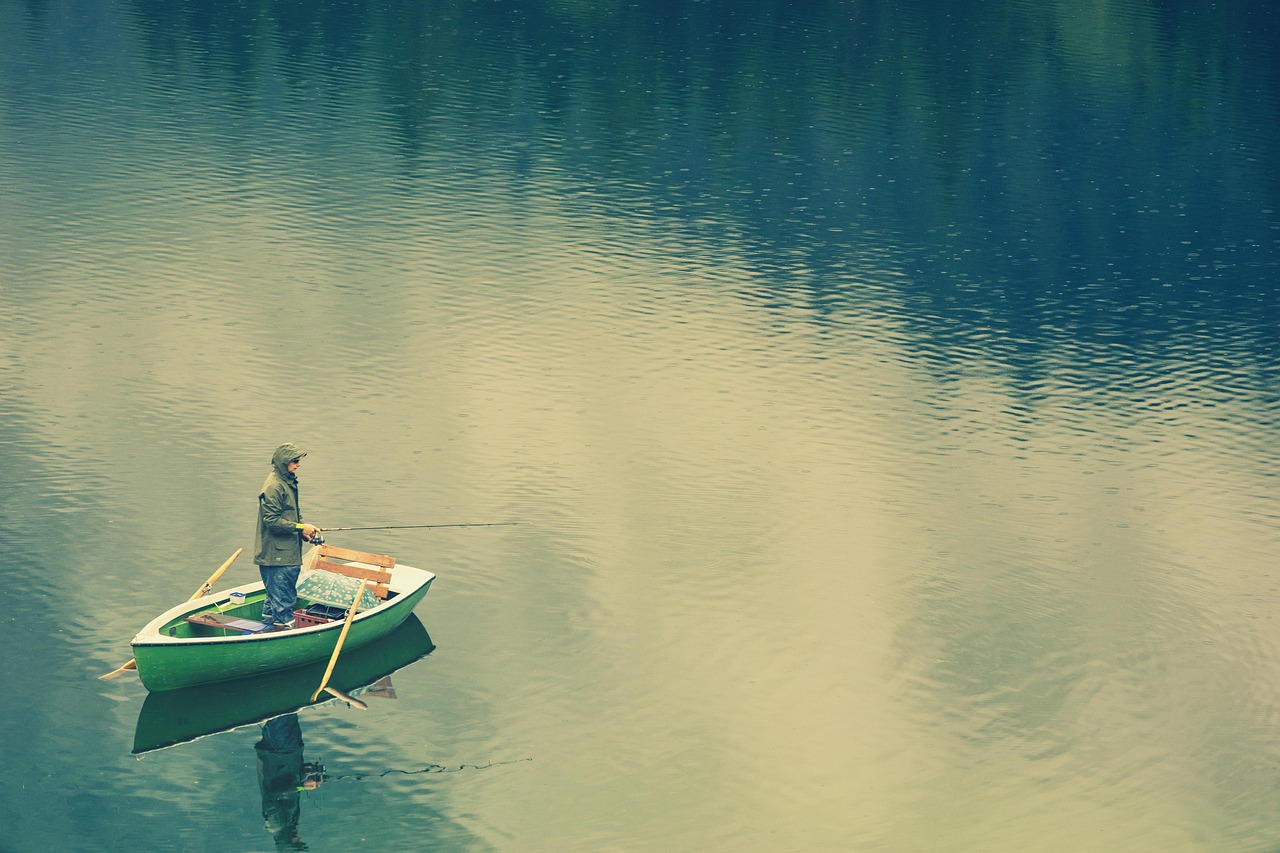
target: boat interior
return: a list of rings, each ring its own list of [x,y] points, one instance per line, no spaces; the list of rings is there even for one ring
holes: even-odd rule
[[[166,636],[187,639],[243,635],[261,633],[265,627],[261,621],[265,590],[259,589],[245,594],[242,599],[231,596],[221,597],[160,627],[160,632]],[[362,598],[366,610],[369,606],[369,592],[378,605],[396,597],[397,593],[390,589],[396,558],[327,545],[317,546],[309,552],[303,565],[304,579],[311,572],[328,572],[340,579],[349,578],[366,582],[366,592]],[[339,607],[329,584],[307,584],[300,580],[298,598],[294,613],[294,629],[303,628],[345,619],[350,601]],[[305,589],[325,589],[315,597],[308,596]],[[358,584],[346,582],[352,600]],[[290,630],[276,627],[272,633]]]

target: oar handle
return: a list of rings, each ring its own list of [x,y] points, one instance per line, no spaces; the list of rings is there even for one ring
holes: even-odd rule
[[[205,596],[212,590],[212,586],[243,552],[243,548],[240,548],[211,575],[195,592],[187,601],[191,601]],[[116,670],[98,677],[102,680],[112,679],[126,671],[137,669],[136,659],[132,659]]]
[[[243,552],[243,548],[239,548],[235,553],[214,572],[196,591],[189,600],[194,600],[202,597],[211,592],[213,584],[219,579]]]

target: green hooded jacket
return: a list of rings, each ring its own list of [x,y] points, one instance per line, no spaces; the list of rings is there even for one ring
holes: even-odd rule
[[[296,525],[302,522],[299,504],[297,476],[288,471],[288,463],[307,454],[291,442],[276,448],[272,460],[272,471],[267,475],[259,495],[259,508],[254,561],[261,566],[287,566],[300,565],[302,561],[302,535]]]

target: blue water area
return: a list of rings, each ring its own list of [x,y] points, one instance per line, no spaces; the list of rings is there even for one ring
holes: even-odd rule
[[[1261,0],[938,3],[919,0],[540,2],[0,0],[0,631],[9,683],[0,711],[0,850],[382,850],[1265,851],[1277,846],[1280,494],[1279,20]],[[129,659],[132,636],[242,547],[223,584],[250,583],[257,492],[276,446],[290,440],[310,450],[300,474],[303,516],[322,527],[388,527],[330,533],[330,543],[395,557],[439,576],[416,612],[433,650],[423,657],[408,640],[352,661],[351,700],[293,701],[298,675],[165,699],[149,696],[135,675],[98,680]],[[501,527],[396,528],[407,524],[504,523]]]

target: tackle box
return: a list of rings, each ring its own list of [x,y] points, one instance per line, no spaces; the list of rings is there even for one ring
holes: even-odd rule
[[[308,627],[346,619],[347,610],[336,606],[321,604],[312,604],[303,609],[294,610],[295,624],[296,628]]]

